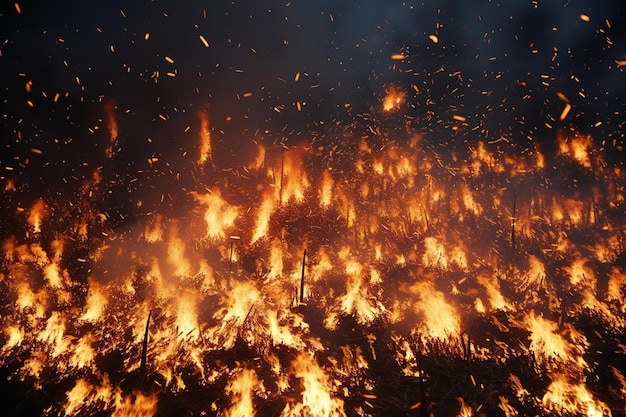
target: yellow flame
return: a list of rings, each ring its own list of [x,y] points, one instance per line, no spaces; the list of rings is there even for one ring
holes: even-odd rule
[[[253,402],[254,391],[263,391],[263,385],[258,379],[256,372],[251,369],[244,368],[238,372],[228,384],[226,390],[230,395],[231,402],[232,406],[224,412],[226,417],[252,417],[256,415],[256,411]]]
[[[205,237],[212,239],[225,238],[227,229],[234,225],[239,213],[239,207],[231,205],[223,199],[219,191],[215,191],[204,194],[200,194],[195,192],[191,193],[201,206],[205,207],[204,218],[206,225],[206,233]]]
[[[257,211],[257,216],[256,223],[253,236],[252,237],[251,244],[263,237],[268,236],[271,215],[275,207],[275,202],[272,193],[265,193],[262,201]]]
[[[595,399],[584,383],[570,381],[564,374],[556,374],[542,399],[542,403],[548,410],[552,410],[561,413],[563,412],[584,415],[590,417],[598,417],[611,416],[611,412],[608,406],[604,403]]]
[[[300,417],[304,416],[313,417],[345,417],[345,413],[343,410],[343,400],[336,398],[333,394],[333,389],[332,382],[327,374],[309,354],[302,352],[293,360],[292,365],[295,377],[301,379],[302,389],[302,402],[294,404],[287,404],[280,417]]]

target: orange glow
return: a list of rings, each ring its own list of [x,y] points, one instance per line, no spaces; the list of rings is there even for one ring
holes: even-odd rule
[[[272,213],[275,207],[275,202],[273,198],[273,193],[266,193],[258,209],[257,214],[256,224],[254,233],[252,237],[251,243],[255,242],[261,238],[267,236],[269,231],[269,224]]]
[[[152,221],[148,224],[146,224],[144,235],[145,240],[148,242],[153,243],[162,241],[163,234],[162,215],[157,214],[151,219]]]
[[[574,135],[573,137],[567,137],[561,132],[559,132],[558,140],[559,142],[559,150],[560,154],[569,156],[585,167],[591,168],[591,158],[590,154],[593,141],[591,136]]]
[[[589,417],[597,417],[610,416],[611,412],[605,403],[595,399],[592,394],[583,383],[576,381],[570,381],[565,375],[556,374],[542,399],[542,403],[548,410],[552,410],[559,413],[571,413],[585,415]]]
[[[211,134],[209,124],[209,118],[207,113],[203,111],[198,111],[198,117],[200,121],[199,137],[200,141],[198,163],[203,164],[208,161],[212,161],[212,153]]]
[[[13,179],[6,179],[5,186],[4,190],[5,192],[16,191],[15,182]]]
[[[388,90],[386,95],[383,100],[383,110],[386,112],[397,110],[404,104],[406,97],[406,92],[401,91],[392,86]]]
[[[223,199],[219,191],[202,194],[194,192],[191,193],[198,202],[200,206],[204,208],[204,220],[206,224],[206,232],[205,237],[212,239],[225,238],[227,229],[232,227],[239,214],[239,208],[229,204]]]
[[[292,364],[294,375],[302,380],[302,402],[299,403],[287,404],[280,417],[298,417],[302,416],[319,417],[345,417],[346,414],[343,410],[343,401],[333,395],[333,390],[332,381],[326,373],[311,356],[306,353],[300,353],[294,360]]]
[[[550,366],[558,366],[559,363],[566,364],[573,370],[583,370],[587,368],[587,364],[582,356],[588,344],[586,338],[576,330],[567,325],[565,330],[559,329],[559,325],[552,321],[536,315],[532,310],[524,319],[524,323],[530,332],[529,338],[531,341],[529,348],[537,356],[539,361],[543,362],[547,365],[556,361],[557,363]]]
[[[231,395],[231,402],[232,406],[225,412],[225,416],[230,417],[253,417],[256,413],[253,401],[253,396],[255,391],[263,391],[263,385],[258,379],[254,370],[248,369],[243,369],[231,380],[225,390]]]
[[[117,122],[115,114],[116,104],[115,100],[108,100],[105,105],[104,108],[107,119],[107,128],[109,132],[110,136],[110,140],[109,145],[105,152],[107,158],[112,158],[116,151],[115,147],[115,143],[118,137],[119,131]]]
[[[453,305],[446,301],[444,294],[434,288],[433,284],[426,282],[419,282],[405,289],[411,294],[417,297],[418,301],[413,304],[413,310],[423,318],[416,329],[418,331],[426,337],[445,340],[453,335],[458,335],[460,332],[460,319]]]
[[[34,233],[41,233],[41,227],[43,218],[46,213],[46,209],[45,204],[42,199],[39,199],[32,207],[29,212],[28,219],[27,218],[28,223],[32,228]]]
[[[322,182],[320,192],[320,206],[324,208],[328,208],[331,204],[332,194],[334,182],[329,172],[325,170],[323,173]]]
[[[163,398],[181,398],[197,386],[211,393],[202,412],[234,417],[269,413],[266,401],[282,416],[374,416],[385,403],[387,359],[396,373],[387,377],[425,387],[426,396],[410,391],[403,409],[445,415],[475,415],[485,411],[471,390],[490,392],[490,406],[511,417],[522,412],[593,415],[607,411],[596,391],[595,373],[612,374],[611,390],[619,396],[626,388],[623,371],[599,366],[602,346],[625,350],[612,339],[626,328],[626,274],[623,267],[624,233],[621,216],[626,178],[624,167],[608,165],[589,137],[561,132],[558,152],[542,154],[530,140],[524,150],[514,147],[506,137],[475,139],[450,147],[408,130],[397,137],[384,128],[393,116],[371,111],[364,131],[346,129],[331,147],[316,137],[293,146],[293,138],[273,137],[271,130],[254,132],[240,160],[229,166],[205,166],[211,159],[208,115],[200,111],[200,147],[193,137],[186,164],[157,171],[163,157],[128,183],[142,190],[129,198],[111,192],[119,176],[108,166],[86,168],[75,193],[67,200],[48,193],[45,200],[22,197],[26,183],[5,191],[16,226],[2,242],[0,282],[5,293],[0,346],[5,365],[18,367],[11,379],[43,390],[58,382],[64,387],[54,412],[63,415],[154,415]],[[471,370],[443,405],[432,398],[443,365]],[[478,371],[482,367],[499,371],[509,383],[503,391]],[[175,173],[162,191],[145,177],[168,175]],[[147,391],[133,391],[133,378],[149,382]],[[116,206],[118,197],[131,208],[129,216]],[[580,179],[563,181],[572,170]],[[514,361],[516,377],[505,369]],[[584,328],[591,316],[593,331]]]

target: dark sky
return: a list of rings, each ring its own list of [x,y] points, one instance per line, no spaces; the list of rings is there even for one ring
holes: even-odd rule
[[[126,150],[125,164],[154,155],[182,154],[195,146],[198,126],[197,112],[204,108],[210,116],[215,143],[225,148],[245,147],[260,136],[295,143],[300,140],[343,141],[352,139],[332,137],[337,128],[354,125],[362,112],[380,116],[380,101],[390,84],[409,92],[403,114],[432,141],[492,140],[504,136],[513,141],[554,141],[556,129],[571,128],[593,135],[597,143],[604,142],[619,155],[623,140],[626,91],[626,68],[615,63],[626,60],[625,6],[615,0],[569,1],[538,0],[348,1],[134,1],[34,1],[4,2],[0,9],[0,101],[2,153],[0,176],[19,174],[43,179],[52,170],[60,175],[78,175],[82,166],[99,165],[108,140],[104,103],[115,103],[120,132],[120,143]],[[574,105],[565,122],[557,120],[565,104],[556,94],[561,91]],[[460,136],[451,131],[454,113],[468,118]],[[390,55],[403,52],[406,60],[392,60]],[[428,38],[435,34],[438,44]],[[210,44],[206,48],[199,36]]]

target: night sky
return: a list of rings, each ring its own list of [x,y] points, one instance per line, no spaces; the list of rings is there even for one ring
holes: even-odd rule
[[[195,152],[198,140],[198,111],[208,112],[215,150],[231,157],[221,160],[224,168],[255,148],[254,142],[297,144],[302,141],[323,145],[357,146],[358,138],[372,120],[385,118],[379,107],[386,90],[392,85],[408,93],[402,116],[430,142],[453,148],[465,142],[505,140],[501,142],[522,152],[533,140],[550,151],[559,128],[593,135],[596,144],[614,158],[623,159],[624,124],[626,109],[626,68],[617,63],[626,60],[626,14],[620,2],[611,0],[575,1],[360,1],[142,1],[109,1],[36,1],[4,2],[0,9],[1,139],[0,178],[13,178],[21,195],[38,198],[61,192],[64,184],[82,181],[97,167],[106,164],[129,180],[152,167],[145,160],[156,156],[167,167]],[[114,106],[119,126],[119,157],[111,162],[104,155],[109,142],[105,105]],[[574,107],[564,121],[558,120],[565,103],[556,93],[563,93]],[[455,113],[466,118],[460,129],[453,130]],[[391,60],[392,54],[404,54],[405,60]],[[16,205],[31,204],[26,197]]]

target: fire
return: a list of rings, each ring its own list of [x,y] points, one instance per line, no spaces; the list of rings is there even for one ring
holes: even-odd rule
[[[110,100],[105,104],[104,108],[107,119],[107,128],[109,132],[110,136],[110,141],[108,146],[105,152],[107,158],[112,158],[116,152],[115,148],[117,139],[119,133],[117,120],[115,114],[116,104],[114,100]]]
[[[198,111],[198,117],[200,121],[200,127],[199,136],[200,142],[198,163],[203,164],[208,161],[212,161],[212,153],[211,134],[209,126],[209,118],[206,112],[202,111]]]
[[[542,361],[549,361],[553,360],[559,363],[569,364],[571,370],[582,370],[586,368],[587,364],[582,355],[588,345],[586,338],[576,330],[567,325],[563,332],[561,332],[557,323],[537,315],[532,310],[524,319],[524,323],[530,332],[529,338],[531,342],[529,348]]]
[[[383,110],[386,112],[397,110],[404,104],[406,97],[406,92],[401,91],[392,86],[388,90],[386,95],[383,100]]]
[[[269,229],[269,225],[272,213],[275,208],[275,203],[273,193],[266,193],[263,198],[261,204],[258,209],[255,229],[254,233],[252,237],[251,243],[255,242],[261,238],[268,235]]]
[[[333,395],[333,382],[326,373],[310,355],[303,352],[298,355],[292,363],[293,370],[295,377],[301,379],[302,391],[302,402],[293,404],[288,404],[281,414],[281,417],[297,417],[301,416],[316,417],[345,417],[346,415],[343,409],[343,401]]]
[[[379,415],[378,410],[455,415],[501,412],[507,415],[562,413],[595,415],[610,411],[593,389],[599,384],[595,375],[611,375],[612,391],[622,394],[624,373],[607,367],[607,357],[625,349],[619,336],[626,325],[623,218],[624,169],[609,165],[587,136],[562,134],[558,152],[541,154],[533,143],[521,152],[506,141],[477,141],[443,156],[438,145],[411,131],[376,135],[376,120],[342,152],[317,145],[318,138],[291,147],[277,138],[272,147],[253,142],[259,153],[231,168],[212,154],[207,112],[200,112],[200,159],[192,158],[190,173],[171,165],[180,186],[152,206],[144,195],[126,214],[98,204],[110,198],[110,186],[120,179],[107,165],[88,172],[70,197],[46,197],[21,210],[22,186],[9,192],[15,202],[13,235],[3,237],[0,276],[4,309],[0,315],[2,362],[12,379],[41,390],[59,382],[63,388],[48,414],[155,415],[168,400],[199,390],[208,398],[201,405],[193,404],[195,414],[312,416]],[[443,375],[469,375],[450,385],[449,394],[438,397]],[[580,185],[561,188],[566,171],[568,167],[581,176]],[[406,400],[393,396],[400,386],[406,386]],[[212,164],[200,174],[194,163]]]
[[[329,172],[325,170],[322,177],[322,183],[320,189],[320,206],[327,209],[331,205],[334,182]]]
[[[278,177],[274,176],[279,186],[275,188],[275,195],[280,204],[284,204],[291,201],[302,202],[305,197],[305,193],[310,186],[307,173],[304,167],[304,156],[308,152],[306,144],[294,150],[287,152],[283,151]]]
[[[405,291],[417,297],[417,301],[413,304],[412,308],[418,315],[422,317],[422,320],[414,330],[426,337],[445,340],[451,336],[460,334],[461,322],[458,314],[454,306],[447,302],[444,293],[435,289],[433,284],[428,282],[419,282],[405,289]]]
[[[2,350],[5,351],[9,351],[15,347],[19,346],[22,342],[24,338],[24,330],[20,327],[13,325],[11,325],[4,329],[7,338],[6,342]]]
[[[28,219],[28,223],[32,228],[34,233],[40,233],[41,231],[42,221],[44,216],[46,212],[46,207],[44,202],[42,199],[38,199],[36,203],[32,207],[29,212]]]
[[[487,274],[482,274],[477,277],[477,282],[483,286],[484,286],[487,292],[487,295],[492,308],[498,310],[512,310],[514,307],[510,302],[506,300],[505,296],[502,294],[499,281],[497,278]]]
[[[567,377],[561,374],[556,374],[542,399],[542,403],[548,410],[552,410],[561,413],[565,412],[568,413],[583,414],[589,417],[596,417],[611,416],[611,411],[605,403],[595,399],[583,383],[570,381]]]
[[[85,311],[80,318],[80,320],[89,323],[97,323],[103,316],[108,300],[106,290],[99,285],[97,281],[90,279],[89,291],[85,307]]]
[[[239,207],[231,205],[223,199],[219,191],[202,194],[193,192],[192,194],[201,207],[205,207],[204,216],[204,220],[206,224],[206,238],[213,239],[224,238],[226,234],[226,230],[234,225],[239,213]]]
[[[145,232],[144,233],[144,237],[146,241],[152,243],[161,241],[163,237],[163,233],[162,216],[157,213],[153,218],[151,222],[153,224],[146,224]]]
[[[375,294],[370,294],[370,289],[371,285],[367,285],[362,278],[365,274],[363,267],[354,257],[347,255],[345,261],[345,271],[348,277],[346,293],[343,296],[339,297],[340,307],[343,312],[351,315],[355,315],[359,323],[364,324],[370,323],[385,314],[385,307],[379,302],[377,302]],[[330,315],[327,320],[327,326],[332,328],[336,326],[335,315]],[[369,274],[370,280],[377,275],[373,270],[374,274]]]
[[[6,179],[4,191],[7,192],[16,191],[15,181],[12,179]]]
[[[254,392],[259,391],[263,391],[263,385],[258,379],[254,370],[248,369],[243,369],[231,380],[225,390],[231,394],[231,402],[233,405],[224,413],[228,417],[251,417],[256,415],[253,399]]]
[[[569,156],[586,168],[591,168],[591,157],[590,153],[593,141],[591,136],[574,135],[573,137],[566,137],[561,131],[558,136],[559,146],[559,150],[561,154]]]

